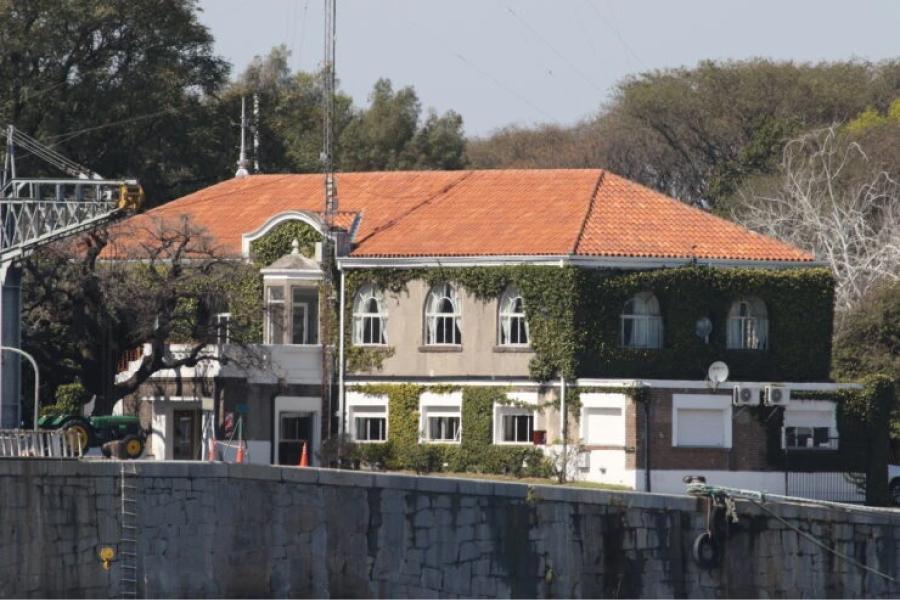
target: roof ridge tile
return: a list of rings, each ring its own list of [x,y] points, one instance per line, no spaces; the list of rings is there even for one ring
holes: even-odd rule
[[[588,220],[593,210],[601,186],[605,178],[606,170],[601,170],[598,176],[589,199],[587,209],[583,218],[571,252],[574,255],[578,253],[578,249],[581,243]]]

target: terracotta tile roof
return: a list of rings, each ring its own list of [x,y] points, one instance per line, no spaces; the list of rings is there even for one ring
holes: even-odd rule
[[[606,171],[592,206],[575,253],[581,255],[632,257],[731,259],[791,261],[811,261],[813,256],[788,244],[749,230],[741,226],[675,200],[653,190]]]
[[[635,257],[689,257],[746,260],[810,261],[813,257],[793,247],[745,229],[600,169],[553,170],[434,171],[347,173],[336,176],[341,210],[335,224],[348,230],[359,218],[352,257],[399,257],[527,255]],[[156,218],[166,220],[189,214],[193,223],[206,229],[224,255],[240,255],[242,235],[257,230],[276,214],[296,209],[321,214],[324,192],[321,174],[301,175],[259,175],[227,180],[128,219],[126,225],[133,229],[148,228]]]
[[[495,255],[558,255],[572,253],[597,180],[598,172],[586,170],[499,170],[470,172],[451,188],[368,237],[359,236],[353,256],[462,256]]]

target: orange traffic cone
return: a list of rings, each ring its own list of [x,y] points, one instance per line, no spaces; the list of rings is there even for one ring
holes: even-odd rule
[[[243,464],[245,459],[245,452],[243,443],[241,443],[237,449],[236,459],[236,463]]]
[[[309,459],[307,449],[307,443],[303,442],[301,454],[300,459],[298,466],[301,467],[309,467]]]

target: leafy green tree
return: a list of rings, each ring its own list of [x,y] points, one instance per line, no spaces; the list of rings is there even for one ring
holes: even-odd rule
[[[135,230],[126,224],[107,229],[95,229],[73,243],[66,242],[45,246],[23,263],[23,348],[33,354],[41,367],[42,381],[47,390],[78,380],[89,396],[97,395],[96,413],[108,414],[116,400],[134,392],[158,370],[194,366],[209,357],[208,349],[221,341],[221,324],[214,318],[217,313],[230,311],[229,342],[242,349],[233,355],[224,353],[211,360],[251,364],[256,358],[244,345],[258,340],[262,293],[258,267],[219,257],[210,236],[185,218],[175,221],[155,221],[145,229]],[[143,348],[137,367],[124,378],[116,380],[117,359],[137,348]],[[104,261],[100,255],[107,249],[128,260]],[[170,352],[170,342],[183,343],[183,351],[177,354]],[[76,243],[80,252],[72,251]]]
[[[213,39],[207,28],[198,22],[196,0],[158,0],[126,3],[118,0],[2,0],[0,10],[0,123],[10,123],[107,177],[139,176],[152,203],[168,200],[221,178],[222,172],[210,134],[210,98],[220,90],[227,78],[228,64],[213,54]],[[19,172],[43,176],[42,165],[26,155],[19,155]]]
[[[341,135],[339,158],[342,170],[354,171],[424,169],[458,169],[464,166],[465,140],[462,129],[462,117],[451,110],[440,117],[433,110],[420,126],[421,104],[413,87],[406,87],[395,91],[389,79],[380,79],[376,83],[369,99],[370,105],[357,113]]]
[[[468,145],[473,166],[586,167],[606,168],[691,203],[707,203],[726,213],[728,203],[742,182],[755,175],[771,173],[777,169],[785,142],[808,130],[850,120],[870,106],[884,112],[900,94],[900,60],[874,64],[858,61],[810,64],[755,59],[747,61],[704,61],[691,69],[685,68],[650,71],[623,80],[611,100],[596,116],[570,128],[544,126],[528,129],[508,129]]]
[[[856,379],[872,373],[882,373],[890,377],[900,386],[900,280],[890,283],[886,283],[871,292],[857,309],[846,315],[836,334],[833,352],[833,359],[835,374],[844,378]]]
[[[439,116],[433,111],[420,123],[421,105],[414,89],[409,86],[395,91],[390,81],[382,78],[375,85],[367,108],[354,109],[351,96],[337,91],[335,117],[336,159],[339,170],[354,171],[412,169],[459,169],[465,165],[465,141],[461,116],[451,111]],[[258,94],[261,106],[259,130],[261,141],[259,161],[262,172],[316,172],[322,169],[320,157],[323,141],[323,104],[324,94],[322,73],[291,72],[288,63],[289,54],[284,46],[277,46],[266,57],[257,57],[224,93],[217,109],[223,115],[221,134],[234,142],[228,145],[232,165],[237,153],[237,131],[233,125],[240,115],[240,98]]]

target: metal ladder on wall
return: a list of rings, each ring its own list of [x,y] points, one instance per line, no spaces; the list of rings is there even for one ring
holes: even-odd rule
[[[121,531],[119,552],[121,572],[120,585],[121,598],[137,598],[137,577],[138,573],[137,564],[138,533],[137,526],[137,504],[136,465],[123,461],[121,465]]]

